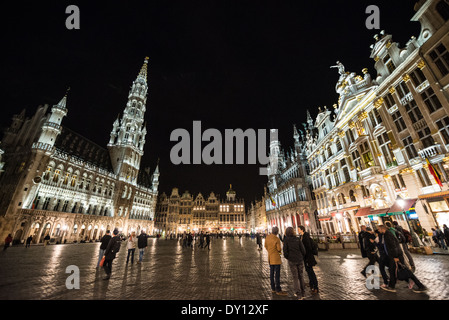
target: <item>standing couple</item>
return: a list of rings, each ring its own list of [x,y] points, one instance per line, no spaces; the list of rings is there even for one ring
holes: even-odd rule
[[[283,240],[283,250],[284,256],[287,260],[293,277],[293,285],[295,293],[299,300],[305,299],[305,284],[303,274],[304,268],[308,274],[310,287],[313,294],[318,293],[318,282],[315,274],[313,268],[317,263],[314,257],[313,241],[303,226],[299,226],[299,233],[300,237],[296,236],[293,228],[289,226],[286,230],[285,236]],[[287,292],[281,290],[280,279],[280,273],[282,261],[281,256],[282,251],[281,242],[278,236],[279,229],[273,226],[271,234],[267,236],[265,243],[265,247],[268,252],[268,258],[270,266],[270,279],[272,291],[278,295],[287,295]]]

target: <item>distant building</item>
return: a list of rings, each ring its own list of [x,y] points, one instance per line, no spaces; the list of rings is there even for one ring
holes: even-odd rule
[[[5,172],[0,176],[0,235],[4,237],[11,232],[15,242],[20,242],[33,234],[35,244],[41,241],[47,233],[56,242],[91,240],[99,239],[107,230],[117,228],[124,233],[143,230],[152,234],[154,214],[157,199],[159,172],[157,166],[151,175],[148,169],[140,170],[140,165],[146,133],[144,114],[146,110],[147,82],[147,58],[128,94],[128,101],[123,113],[114,123],[107,149],[100,146],[62,125],[63,118],[68,115],[67,95],[49,110],[48,105],[40,106],[32,118],[25,118],[25,111],[13,117],[11,126],[5,132],[2,143],[4,151]]]
[[[248,211],[247,218],[247,230],[250,232],[255,233],[259,232],[266,233],[268,232],[266,209],[265,208],[265,199],[263,196],[262,199],[251,203],[251,205]]]
[[[287,153],[282,149],[279,141],[271,138],[270,149],[270,159],[267,189],[264,196],[267,226],[270,233],[272,227],[276,226],[280,229],[280,233],[284,233],[286,228],[290,226],[296,229],[300,226],[305,226],[308,231],[317,232],[316,211],[314,195],[311,191],[311,182],[308,172],[308,164],[306,156],[305,141],[305,137],[302,131],[298,131],[294,125],[293,129],[294,149],[290,149]]]
[[[238,199],[234,190],[233,191],[231,186],[226,195],[226,199],[221,199],[212,192],[205,198],[200,192],[195,198],[186,190],[181,196],[177,188],[173,188],[170,197],[163,193],[159,196],[156,209],[155,226],[155,231],[164,236],[177,235],[186,232],[198,233],[202,231],[205,232],[242,233],[247,231],[246,224],[245,204],[243,199]]]

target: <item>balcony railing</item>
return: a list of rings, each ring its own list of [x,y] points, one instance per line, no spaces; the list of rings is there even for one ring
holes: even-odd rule
[[[32,145],[32,149],[36,149],[46,151],[52,152],[54,149],[54,147],[49,144],[40,142],[34,142]]]
[[[43,126],[44,127],[48,127],[54,129],[58,131],[60,131],[61,126],[56,123],[50,122],[49,123],[48,121],[44,123]]]
[[[419,151],[418,152],[422,159],[428,158],[432,158],[433,157],[441,154],[441,145],[439,144],[435,144],[435,145],[428,147]]]
[[[417,131],[427,126],[427,124],[425,120],[426,119],[422,119],[412,124],[413,129],[416,131]]]
[[[400,101],[402,105],[404,105],[412,100],[413,100],[413,96],[411,92],[410,92],[404,96]]]
[[[365,179],[381,173],[381,168],[378,166],[374,166],[372,167],[371,167],[359,172],[360,177],[361,179]]]

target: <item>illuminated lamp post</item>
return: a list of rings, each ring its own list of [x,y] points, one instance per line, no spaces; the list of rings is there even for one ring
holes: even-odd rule
[[[399,195],[396,200],[400,207],[401,207],[402,211],[405,216],[406,220],[408,226],[412,237],[413,245],[415,247],[419,247],[419,243],[418,242],[417,244],[415,240],[416,236],[413,229],[410,224],[409,218],[404,209],[405,203],[405,202]]]

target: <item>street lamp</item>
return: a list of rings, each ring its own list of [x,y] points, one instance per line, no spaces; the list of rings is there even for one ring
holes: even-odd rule
[[[404,215],[406,219],[407,224],[409,228],[411,236],[412,236],[413,246],[418,246],[420,244],[416,245],[415,241],[415,237],[413,228],[411,227],[410,222],[408,216],[404,210],[405,202],[399,195],[396,200],[399,205],[401,208]]]

